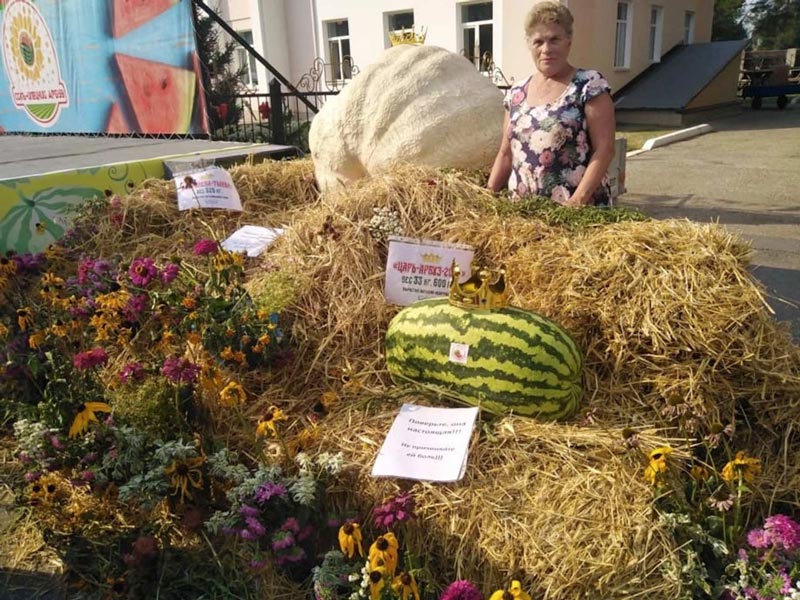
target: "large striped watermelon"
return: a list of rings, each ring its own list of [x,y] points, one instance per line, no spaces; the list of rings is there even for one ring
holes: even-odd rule
[[[573,339],[557,324],[535,313],[508,306],[489,311],[464,309],[451,304],[447,298],[437,298],[417,302],[399,312],[389,325],[386,336],[386,358],[388,370],[396,382],[409,381],[444,390],[495,414],[511,413],[551,420],[568,417],[576,411],[581,395],[582,354]]]

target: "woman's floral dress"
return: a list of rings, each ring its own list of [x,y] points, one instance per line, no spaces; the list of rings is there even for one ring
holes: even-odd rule
[[[509,188],[514,198],[535,195],[548,197],[560,203],[566,202],[578,186],[588,165],[592,152],[585,112],[585,104],[594,97],[610,91],[609,84],[598,71],[578,69],[562,95],[552,103],[530,107],[527,101],[527,93],[532,77],[509,89],[504,100],[504,105],[510,116],[509,136],[512,154],[512,170],[509,180]],[[608,178],[604,177],[594,194],[593,200],[596,205],[609,204],[610,192]]]

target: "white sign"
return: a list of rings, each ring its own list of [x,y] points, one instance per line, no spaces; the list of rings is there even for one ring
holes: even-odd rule
[[[377,457],[372,472],[373,477],[394,477],[419,480],[447,482],[458,481],[463,477],[466,466],[469,443],[479,408],[435,408],[404,404],[394,421]]]
[[[460,266],[463,280],[470,277],[470,266],[475,252],[471,246],[460,244],[452,244],[428,240],[391,236],[389,242],[386,272],[385,295],[387,302],[405,306],[422,299],[448,295],[451,278],[451,268],[453,260]]]
[[[251,225],[244,225],[225,240],[221,244],[224,249],[230,252],[244,252],[250,257],[254,257],[259,255],[275,241],[279,237],[283,235],[283,229],[269,228]]]
[[[178,175],[173,178],[177,191],[178,199],[178,207],[180,211],[199,208],[210,208],[242,211],[241,199],[229,173],[221,167],[212,166],[201,170]]]

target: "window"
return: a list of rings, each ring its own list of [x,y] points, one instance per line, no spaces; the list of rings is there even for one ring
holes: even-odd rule
[[[463,34],[463,54],[482,72],[488,72],[492,62],[493,48],[493,9],[492,2],[483,2],[463,5],[461,7],[461,18]]]
[[[258,86],[258,77],[256,60],[244,47],[236,46],[236,67],[243,72],[243,83],[248,87],[254,87]],[[253,44],[253,35],[251,30],[237,32],[251,47]]]
[[[391,13],[386,14],[386,33],[385,44],[388,48],[391,44],[390,35],[400,36],[404,34],[413,36],[414,24],[414,15],[413,11],[405,11],[401,12]]]
[[[621,68],[628,68],[630,65],[631,23],[632,9],[630,2],[626,1],[617,2],[617,14],[614,63],[614,67]]]
[[[649,56],[651,62],[660,62],[662,46],[663,16],[663,9],[659,6],[652,6],[650,14],[650,29]]]
[[[691,11],[685,11],[684,28],[684,44],[690,44],[694,43],[695,29],[695,13]]]
[[[352,78],[352,61],[350,55],[350,48],[349,27],[348,22],[345,18],[344,20],[326,22],[326,28],[328,55],[330,70],[330,81],[337,82],[348,80]]]

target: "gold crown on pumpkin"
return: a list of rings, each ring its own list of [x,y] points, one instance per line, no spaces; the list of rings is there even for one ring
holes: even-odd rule
[[[481,309],[486,310],[502,308],[508,304],[506,284],[506,269],[504,265],[497,269],[492,269],[474,262],[471,265],[471,277],[463,283],[459,283],[461,272],[459,265],[453,260],[452,267],[452,276],[449,294],[449,300],[452,305],[468,309]]]
[[[390,32],[389,35],[390,42],[392,46],[396,46],[405,44],[414,45],[419,45],[424,44],[427,33],[426,29],[423,26],[417,34],[412,25],[412,28],[407,30],[404,28],[400,31]]]
[[[423,263],[432,264],[438,264],[441,260],[442,257],[440,255],[433,253],[422,253],[421,258]]]

